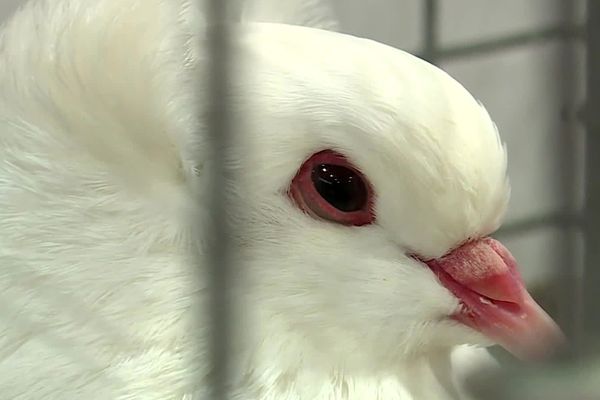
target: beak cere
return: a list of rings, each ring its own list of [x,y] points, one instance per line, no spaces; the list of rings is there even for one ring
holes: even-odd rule
[[[480,332],[505,348],[519,358],[535,359],[544,357],[564,340],[562,332],[555,323],[539,305],[535,302],[527,291],[517,268],[516,262],[508,250],[499,242],[491,238],[485,238],[465,244],[439,259],[430,260],[425,262],[444,286],[461,301],[461,309],[451,317],[456,320]]]

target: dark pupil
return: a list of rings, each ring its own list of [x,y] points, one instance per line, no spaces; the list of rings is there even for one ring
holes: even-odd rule
[[[358,174],[350,169],[338,165],[326,164],[321,164],[312,170],[312,180],[318,193],[329,203],[338,210],[345,212],[350,212],[360,210],[365,206],[367,199],[367,190],[364,183]]]

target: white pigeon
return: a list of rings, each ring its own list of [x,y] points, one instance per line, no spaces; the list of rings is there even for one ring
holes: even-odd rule
[[[505,150],[486,110],[459,84],[441,70],[405,52],[371,41],[332,31],[337,26],[319,1],[246,1],[234,16],[231,112],[238,135],[228,149],[232,181],[223,182],[234,205],[227,214],[234,228],[232,302],[239,305],[230,349],[235,366],[230,378],[232,399],[275,400],[441,400],[465,398],[457,364],[471,365],[488,354],[480,348],[496,342],[521,357],[540,356],[561,340],[559,329],[528,295],[509,252],[489,236],[500,225],[509,195]],[[206,105],[208,101],[206,23],[201,5],[189,0],[36,0],[27,4],[1,29],[0,44],[0,392],[5,399],[206,399],[210,374],[206,312],[207,278],[193,253],[194,235],[210,214],[206,192],[213,161],[207,146]]]

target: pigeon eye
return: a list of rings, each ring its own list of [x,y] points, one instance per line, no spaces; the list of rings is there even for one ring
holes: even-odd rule
[[[329,149],[315,154],[304,163],[296,175],[292,182],[289,193],[292,198],[299,207],[311,216],[339,223],[344,225],[357,226],[365,225],[373,222],[372,201],[373,193],[369,184],[362,174],[342,155]]]
[[[314,187],[321,196],[324,199],[335,208],[343,212],[352,212],[361,210],[366,205],[367,199],[367,191],[366,186],[361,177],[354,171],[349,168],[343,166],[332,164],[320,164],[313,168],[311,177]]]

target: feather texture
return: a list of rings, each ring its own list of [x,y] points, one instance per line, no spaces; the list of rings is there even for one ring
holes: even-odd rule
[[[316,28],[334,29],[336,25],[323,2],[255,0],[241,5],[234,46],[236,82],[231,102],[236,126],[244,129],[230,150],[237,181],[223,183],[242,207],[231,210],[239,269],[235,275],[249,278],[233,282],[236,302],[245,306],[237,327],[233,350],[239,368],[232,377],[234,399],[389,399],[408,400],[454,399],[461,395],[451,367],[454,345],[487,343],[476,333],[440,318],[458,308],[458,301],[421,265],[409,256],[413,251],[436,257],[471,235],[487,234],[500,224],[508,196],[505,153],[490,117],[462,87],[438,69],[406,53],[369,41]],[[204,117],[206,48],[202,7],[190,0],[34,0],[21,9],[0,32],[0,377],[0,393],[10,399],[204,399],[208,376],[206,328],[203,316],[206,288],[203,273],[191,260],[190,213],[206,215],[201,191],[212,161],[204,146],[206,123]],[[295,208],[285,193],[302,160],[324,147],[344,152],[370,179],[377,191],[377,223],[360,230],[312,219]]]

